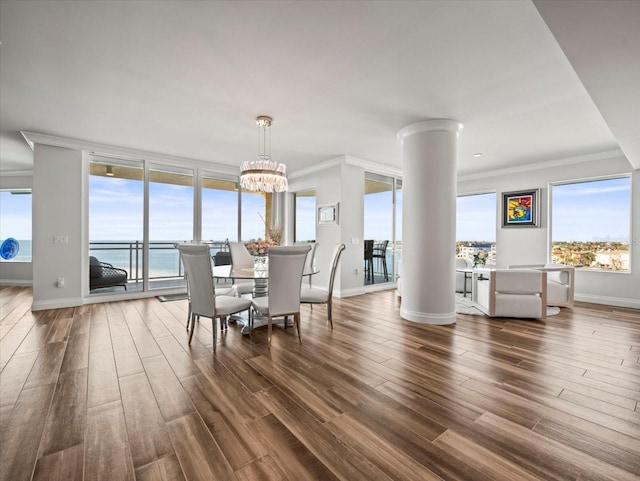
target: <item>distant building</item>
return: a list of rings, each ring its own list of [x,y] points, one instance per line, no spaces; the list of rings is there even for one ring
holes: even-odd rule
[[[489,264],[496,264],[496,243],[480,242],[469,242],[462,245],[458,244],[458,252],[456,257],[467,260],[471,260],[476,253],[482,250],[488,251],[488,255],[486,263]]]
[[[604,249],[596,252],[595,256],[595,267],[617,270],[629,270],[630,265],[629,251],[612,250]]]

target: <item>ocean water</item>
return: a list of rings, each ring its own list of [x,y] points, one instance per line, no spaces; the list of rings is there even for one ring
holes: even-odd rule
[[[127,271],[130,279],[142,279],[143,273],[143,242],[129,241],[115,241],[103,242],[95,241],[90,243],[90,255],[100,260]],[[178,277],[184,274],[180,264],[179,253],[173,246],[176,242],[184,241],[167,241],[165,242],[151,243],[149,253],[149,275],[151,279],[157,278]],[[223,241],[212,244],[211,256],[220,250],[227,250]]]

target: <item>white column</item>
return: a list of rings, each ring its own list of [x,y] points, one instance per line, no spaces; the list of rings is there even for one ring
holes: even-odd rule
[[[414,123],[398,131],[398,137],[402,144],[403,168],[403,213],[402,258],[403,274],[401,316],[407,320],[430,324],[451,324],[456,321],[455,304],[455,239],[457,186],[456,181],[456,163],[458,135],[464,125],[456,121],[439,119]]]

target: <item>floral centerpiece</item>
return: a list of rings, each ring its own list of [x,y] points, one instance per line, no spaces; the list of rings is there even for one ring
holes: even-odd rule
[[[268,239],[263,239],[259,238],[256,240],[251,240],[245,243],[245,245],[249,253],[254,256],[266,256],[270,247],[279,245],[275,241]]]
[[[488,256],[488,252],[485,250],[480,250],[473,254],[472,262],[473,260],[473,267],[475,268],[479,266],[480,265],[484,266],[486,263]]]

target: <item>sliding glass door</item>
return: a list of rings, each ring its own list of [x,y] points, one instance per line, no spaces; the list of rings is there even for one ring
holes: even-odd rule
[[[394,220],[395,216],[394,199],[394,178],[373,173],[365,172],[364,219],[364,285],[385,283],[394,281]]]
[[[110,264],[116,268],[126,271],[126,289],[131,292],[143,291],[143,268],[145,261],[143,245],[144,233],[144,166],[142,162],[129,161],[118,159],[94,157],[89,164],[89,256],[94,258],[94,263],[99,262]],[[100,278],[101,269],[94,269],[90,274],[90,292],[94,294],[120,292],[124,290],[120,279],[112,283]]]

